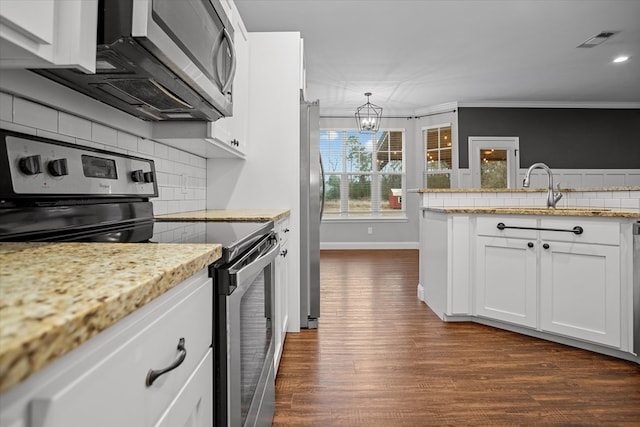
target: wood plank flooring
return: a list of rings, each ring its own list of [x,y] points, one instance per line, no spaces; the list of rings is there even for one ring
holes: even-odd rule
[[[585,351],[473,323],[443,323],[415,296],[418,277],[418,251],[379,251],[322,251],[321,256],[321,317],[319,330],[304,330],[297,334],[288,334],[276,382],[276,410],[273,426],[354,426],[505,425],[573,425],[640,426],[640,365]]]

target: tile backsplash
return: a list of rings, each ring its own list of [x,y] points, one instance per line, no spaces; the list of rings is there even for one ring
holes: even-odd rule
[[[119,130],[18,97],[0,91],[0,127],[4,129],[34,135],[84,146],[88,146],[155,160],[159,197],[152,199],[155,214],[174,213],[206,209],[206,159],[148,139],[139,137]]]

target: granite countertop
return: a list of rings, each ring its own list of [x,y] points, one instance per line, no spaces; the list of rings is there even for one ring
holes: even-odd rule
[[[416,191],[419,193],[513,193],[536,192],[548,192],[547,188],[478,188],[446,188],[440,189],[420,188]],[[640,186],[628,186],[626,187],[587,188],[561,188],[560,192],[596,192],[619,191],[640,191]]]
[[[217,244],[59,243],[0,243],[0,394],[152,300],[212,263],[221,256],[221,246]]]
[[[273,221],[275,222],[290,215],[290,210],[205,210],[186,212],[171,214],[155,215],[156,221]]]
[[[449,207],[445,208],[439,207],[433,207],[423,208],[421,209],[434,212],[449,213],[493,214],[526,215],[568,216],[608,217],[640,219],[640,212],[603,208],[573,207],[557,208],[553,209],[542,207],[528,207],[522,206],[520,207]]]

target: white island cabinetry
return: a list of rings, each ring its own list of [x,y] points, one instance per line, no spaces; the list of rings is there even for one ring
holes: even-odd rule
[[[536,232],[532,230],[500,230],[496,228],[497,223],[505,220],[491,217],[477,217],[476,222],[477,238],[476,236],[475,307],[475,314],[528,327],[537,327],[537,284]],[[510,223],[525,227],[536,228],[536,218],[512,218]]]
[[[626,317],[622,316],[623,310],[621,267],[620,224],[616,222],[578,218],[570,219],[542,219],[540,227],[544,229],[571,229],[580,225],[584,230],[582,234],[564,232],[540,231],[540,289],[541,329],[547,331],[619,348],[621,344],[621,325]]]
[[[627,216],[588,216],[516,214],[487,214],[471,209],[436,209],[423,209],[421,223],[419,296],[444,321],[469,320],[632,360],[640,360],[632,352],[633,342],[640,337],[633,337],[632,241],[631,228],[634,218]]]
[[[212,285],[205,269],[144,306],[13,388],[3,395],[0,416],[0,424],[7,427],[82,427],[145,426],[198,427],[211,426],[213,421],[213,365],[211,349],[212,331]],[[178,363],[176,368],[159,376],[152,384],[147,385],[148,371],[164,369]],[[178,347],[182,341],[187,355],[179,362],[184,352]]]

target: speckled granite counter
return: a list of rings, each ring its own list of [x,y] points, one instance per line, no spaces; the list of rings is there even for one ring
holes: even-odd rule
[[[545,188],[441,188],[421,188],[416,191],[419,193],[514,193],[537,192],[542,192],[546,193],[549,189]],[[617,187],[595,188],[580,188],[576,189],[566,188],[561,188],[560,192],[596,192],[619,191],[640,191],[640,187],[636,186],[629,186],[627,187]]]
[[[0,243],[0,394],[134,311],[183,281],[221,257],[221,246],[215,244],[29,243]]]
[[[273,221],[277,221],[291,214],[289,210],[202,210],[171,214],[158,215],[154,218],[158,221]]]
[[[640,212],[620,210],[591,208],[558,208],[554,209],[535,207],[458,207],[448,208],[431,207],[422,209],[429,211],[452,214],[457,213],[486,214],[531,215],[537,215],[574,216],[607,217],[630,218],[635,218],[640,219]]]

